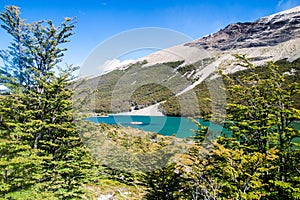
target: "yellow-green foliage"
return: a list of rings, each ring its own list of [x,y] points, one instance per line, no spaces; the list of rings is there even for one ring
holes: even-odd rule
[[[227,105],[227,113],[225,127],[232,133],[222,135],[215,141],[210,142],[204,140],[204,134],[207,134],[206,128],[198,124],[201,129],[195,138],[200,140],[198,144],[203,146],[192,148],[190,154],[191,164],[189,172],[195,183],[193,187],[198,189],[200,198],[231,199],[298,199],[300,194],[299,192],[300,182],[298,169],[300,165],[299,160],[300,152],[299,143],[295,142],[300,139],[300,131],[294,127],[293,122],[300,120],[299,110],[294,107],[295,103],[291,100],[300,93],[297,81],[290,81],[290,74],[283,74],[275,63],[269,63],[266,67],[268,74],[262,73],[258,73],[255,67],[243,55],[236,55],[241,65],[249,68],[248,74],[241,73],[230,76],[224,74],[224,80],[228,82],[229,103]]]

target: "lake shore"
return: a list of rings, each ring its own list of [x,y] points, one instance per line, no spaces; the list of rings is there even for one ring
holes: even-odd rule
[[[147,116],[164,116],[164,115],[159,109],[159,107],[158,109],[160,103],[158,103],[144,108],[143,109],[135,110],[133,110],[129,112],[124,112],[113,114],[114,115],[130,115]]]

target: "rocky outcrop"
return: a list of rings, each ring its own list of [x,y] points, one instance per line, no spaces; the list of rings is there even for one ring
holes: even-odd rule
[[[185,44],[186,46],[195,47],[201,47],[207,50],[221,50],[221,51],[238,49],[255,47],[274,46],[287,41],[294,39],[300,38],[300,6],[266,17],[260,19],[254,22],[250,22],[242,23],[231,24],[216,33],[210,35],[196,40],[190,43]]]

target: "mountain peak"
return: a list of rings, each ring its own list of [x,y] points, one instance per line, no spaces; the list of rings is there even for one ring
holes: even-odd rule
[[[296,13],[300,12],[300,6],[296,6],[296,7],[286,10],[273,14],[269,16],[266,17],[271,17],[271,18],[277,15],[286,15],[287,13],[287,15]]]
[[[290,40],[300,38],[300,6],[287,10],[265,17],[261,18],[254,22],[250,22],[230,24],[223,29],[215,33],[205,37],[201,38],[189,43],[185,44],[187,46],[196,46],[201,47],[207,50],[222,50],[220,51],[253,47],[274,46],[280,43]]]

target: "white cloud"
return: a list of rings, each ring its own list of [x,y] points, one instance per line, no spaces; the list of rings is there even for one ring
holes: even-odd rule
[[[128,65],[135,62],[135,60],[127,60],[121,61],[117,59],[112,59],[114,60],[108,60],[103,63],[103,64],[98,67],[98,68],[100,72],[100,74],[105,74],[114,70],[119,69],[119,70],[126,69]]]

